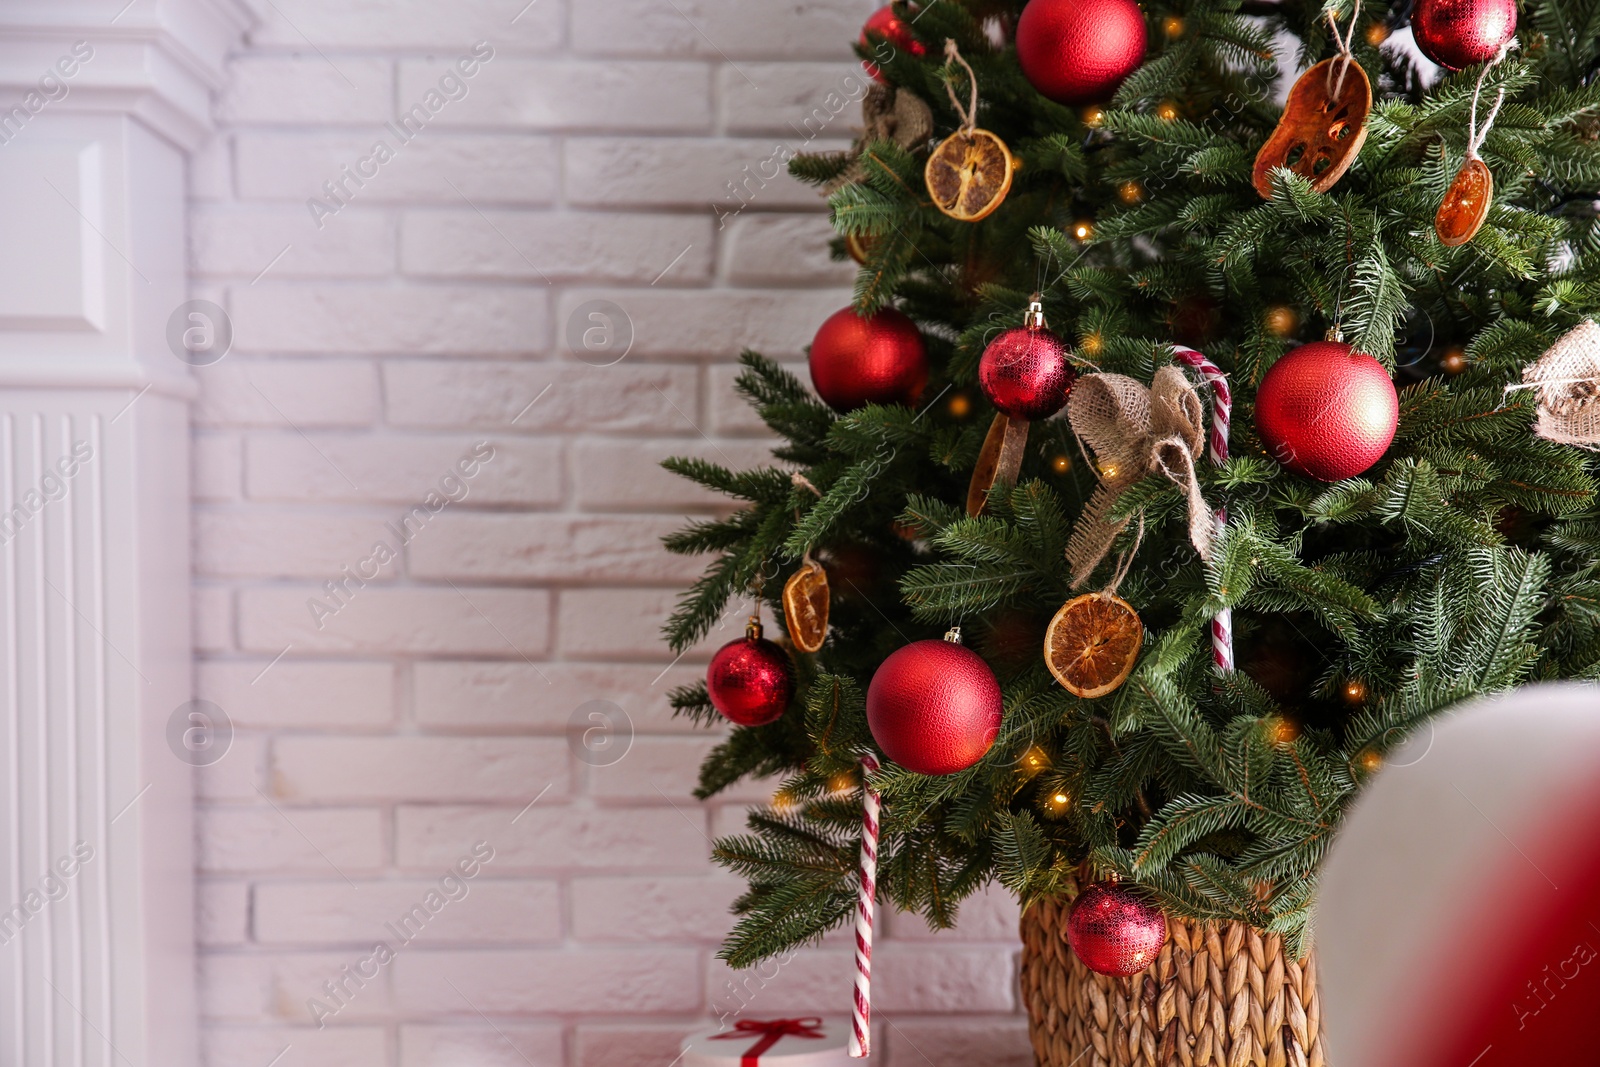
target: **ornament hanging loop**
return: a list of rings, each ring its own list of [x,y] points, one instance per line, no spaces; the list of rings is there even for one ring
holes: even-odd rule
[[[795,472],[791,476],[791,483],[795,488],[807,490],[820,500],[824,495],[803,473]],[[808,545],[803,553],[802,562],[807,565],[814,563],[811,553],[812,546]],[[797,524],[800,519],[800,513],[797,507],[795,514]]]
[[[766,557],[751,576],[747,590],[752,602],[752,621],[759,622],[761,602],[767,583],[777,577],[781,570],[774,559]]]
[[[794,472],[791,476],[791,484],[796,487],[809,491],[819,499],[824,495],[805,475],[799,472]]]
[[[1338,47],[1340,60],[1336,81],[1333,66],[1328,69],[1329,86],[1329,97],[1338,98],[1341,93],[1351,64],[1355,62],[1352,49],[1355,28],[1360,16],[1361,0],[1355,0],[1349,28],[1341,35],[1337,19],[1337,10],[1328,14],[1330,30]]]
[[[1495,57],[1483,66],[1475,87],[1470,110],[1466,161],[1479,159],[1479,153],[1496,119],[1505,99],[1504,85],[1498,90],[1496,101],[1486,117],[1481,131],[1477,125],[1478,107],[1486,77],[1491,70],[1505,60],[1509,53],[1518,47],[1518,40],[1513,36],[1500,49]]]
[[[956,93],[953,82],[948,76],[946,79],[946,87],[953,107],[962,121],[962,129],[969,134],[976,129],[976,115],[978,107],[978,87],[975,75],[971,67],[961,54],[954,40],[947,38],[945,44],[946,68],[952,62],[959,63],[966,73],[969,84],[969,103],[964,108]]]
[[[1142,507],[1137,513],[1137,526],[1133,543],[1121,554],[1108,586],[1097,595],[1103,598],[1116,598],[1120,585],[1130,571],[1132,563],[1141,545],[1145,530],[1145,511]]]

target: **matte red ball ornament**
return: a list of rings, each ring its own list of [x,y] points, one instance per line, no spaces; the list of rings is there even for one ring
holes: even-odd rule
[[[1359,475],[1377,463],[1391,444],[1398,425],[1398,397],[1388,373],[1376,359],[1341,342],[1327,341],[1301,345],[1278,360],[1265,375],[1258,390],[1255,419],[1260,435],[1272,455],[1289,470],[1332,483]]]
[[[884,44],[917,57],[925,56],[926,46],[915,38],[907,24],[895,14],[892,5],[886,5],[873,13],[864,24],[859,44],[875,52]],[[863,68],[870,77],[883,84],[889,84],[876,64],[864,60]],[[880,54],[878,58],[886,58]]]
[[[1065,405],[1076,375],[1068,360],[1069,350],[1066,344],[1046,327],[1040,303],[1034,300],[1025,316],[1025,325],[1005,330],[986,346],[979,363],[979,380],[982,390],[997,410],[1011,417],[1034,421],[1050,417]]]
[[[1099,974],[1117,977],[1130,977],[1144,970],[1156,961],[1167,937],[1167,923],[1161,910],[1121,885],[1113,882],[1094,883],[1084,889],[1073,902],[1068,917],[1068,940],[1073,951],[1089,969]]]
[[[849,411],[869,403],[912,405],[920,395],[928,378],[928,363],[922,335],[911,318],[892,308],[885,308],[863,319],[850,307],[830,315],[815,335],[808,360],[813,384],[820,397],[835,410]]]
[[[758,618],[751,618],[745,637],[726,644],[714,655],[707,672],[707,687],[711,703],[724,716],[740,726],[758,726],[767,724],[780,718],[790,703],[795,687],[793,668],[786,652],[778,645],[762,637],[762,627]]]
[[[1419,49],[1432,61],[1447,68],[1460,69],[1494,59],[1501,49],[1515,34],[1517,23],[1517,0],[1417,0],[1412,17],[1413,36]]]
[[[1020,16],[1016,31],[1017,56],[1025,77],[1041,94],[1059,103],[1073,106],[1108,101],[1118,87],[1143,61],[1147,40],[1143,16],[1135,0],[1030,0]]]
[[[889,758],[914,772],[931,775],[949,774],[971,767],[987,753],[999,731],[1002,717],[1002,694],[993,672],[977,654],[960,645],[958,631],[952,630],[945,640],[921,640],[895,651],[878,667],[869,686],[866,702],[868,722],[874,739]]]

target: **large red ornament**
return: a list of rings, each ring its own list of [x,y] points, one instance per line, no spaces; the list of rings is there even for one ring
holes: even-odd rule
[[[925,56],[926,46],[915,38],[907,24],[895,14],[892,5],[886,5],[873,13],[864,24],[860,39],[861,46],[875,51],[882,42],[917,57]],[[870,77],[882,84],[889,84],[877,65],[864,60],[863,67]],[[887,58],[879,54],[880,59]]]
[[[838,411],[849,411],[869,403],[912,405],[921,393],[929,375],[926,351],[920,331],[909,317],[890,307],[864,318],[848,307],[828,317],[814,337],[809,362],[813,385],[821,398]]]
[[[1066,344],[1046,327],[1039,302],[1031,303],[1024,326],[1005,330],[987,345],[981,357],[978,374],[981,388],[996,409],[1011,417],[1034,421],[1050,417],[1065,405],[1076,375],[1068,360],[1069,350]]]
[[[1143,971],[1156,960],[1167,938],[1167,924],[1163,912],[1116,882],[1094,883],[1084,889],[1072,903],[1068,920],[1068,940],[1073,951],[1089,969],[1099,974],[1117,977],[1129,977]]]
[[[1020,16],[1016,31],[1017,56],[1025,77],[1040,93],[1059,103],[1073,106],[1106,101],[1144,59],[1147,37],[1143,16],[1135,0],[1030,0]]]
[[[707,672],[707,687],[711,703],[724,717],[741,726],[759,726],[775,721],[783,715],[794,693],[795,681],[790,659],[782,648],[762,637],[762,626],[758,619],[751,618],[745,637],[726,644],[714,655]]]
[[[1332,483],[1359,475],[1380,460],[1392,441],[1398,425],[1398,397],[1388,373],[1376,359],[1341,342],[1326,341],[1302,345],[1279,359],[1265,375],[1258,390],[1255,419],[1261,437],[1274,457],[1289,470]]]
[[[1432,61],[1447,68],[1458,69],[1492,60],[1515,34],[1517,23],[1517,0],[1417,0],[1412,17],[1413,36],[1419,49]]]
[[[944,640],[922,640],[895,651],[878,667],[869,686],[866,703],[869,726],[878,745],[892,760],[913,771],[928,775],[950,774],[974,765],[989,751],[1002,723],[1002,697],[1000,687],[988,665],[976,654],[957,643],[953,633]]]

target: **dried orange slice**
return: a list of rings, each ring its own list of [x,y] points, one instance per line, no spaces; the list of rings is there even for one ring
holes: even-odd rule
[[[1475,236],[1485,221],[1492,201],[1494,185],[1491,172],[1481,159],[1473,158],[1464,164],[1448,190],[1436,215],[1435,225],[1437,234],[1444,245],[1452,247],[1467,243]]]
[[[1011,187],[1016,165],[1008,148],[999,137],[983,129],[959,131],[942,141],[929,156],[925,168],[925,183],[935,206],[946,215],[962,221],[978,221],[992,213],[1003,201]]]
[[[997,486],[1015,485],[1024,458],[1029,426],[1028,420],[1011,417],[1002,413],[996,415],[982,445],[978,461],[969,484],[967,500],[967,512],[970,517],[976,517],[985,511],[989,492]]]
[[[1081,595],[1068,601],[1052,619],[1045,636],[1044,655],[1047,666],[1058,681],[1072,694],[1085,698],[1101,697],[1120,687],[1132,671],[1142,647],[1143,625],[1133,607],[1118,597],[1102,593]]]
[[[845,236],[845,249],[853,260],[860,265],[865,265],[877,239],[873,236],[862,236],[854,234]]]
[[[787,630],[796,648],[803,652],[814,653],[822,647],[827,633],[830,602],[830,591],[826,572],[821,564],[807,558],[787,582],[783,594],[783,605]]]
[[[1302,74],[1290,91],[1280,123],[1257,155],[1252,174],[1253,185],[1264,200],[1272,197],[1272,171],[1280,165],[1307,179],[1318,193],[1332,188],[1356,159],[1367,135],[1367,122],[1373,103],[1370,81],[1360,64],[1336,57],[1318,63]]]

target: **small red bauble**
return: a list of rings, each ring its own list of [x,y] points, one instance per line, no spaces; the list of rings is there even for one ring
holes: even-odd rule
[[[869,686],[866,703],[869,726],[878,745],[892,760],[917,773],[933,775],[954,773],[974,765],[989,751],[1002,723],[1002,693],[989,666],[975,653],[950,639],[917,641],[894,652],[878,667]]]
[[[1255,420],[1262,439],[1273,456],[1288,469],[1329,483],[1360,475],[1379,461],[1392,441],[1398,425],[1398,396],[1387,371],[1372,356],[1354,351],[1349,344],[1327,341],[1301,345],[1278,360],[1265,375],[1258,390]]]
[[[979,380],[982,390],[997,410],[1008,416],[1034,422],[1056,414],[1065,404],[1077,374],[1068,362],[1069,349],[1062,340],[1046,328],[1039,302],[1031,302],[1024,326],[1005,330],[985,347],[979,366]]]
[[[1090,885],[1081,892],[1072,904],[1068,921],[1068,940],[1073,951],[1090,970],[1108,976],[1129,977],[1147,969],[1157,958],[1167,938],[1167,924],[1162,911],[1119,884],[1103,882]]]
[[[820,397],[835,410],[849,411],[869,403],[915,403],[928,378],[928,363],[923,339],[913,320],[893,308],[885,308],[864,319],[849,307],[829,316],[815,335],[808,360],[813,384]]]
[[[1447,68],[1458,69],[1492,60],[1515,34],[1517,23],[1517,0],[1417,0],[1412,17],[1413,36],[1419,49],[1432,61]]]
[[[1020,16],[1016,31],[1017,56],[1025,77],[1041,94],[1059,103],[1073,106],[1106,101],[1143,60],[1147,41],[1143,16],[1135,0],[1030,0]]]
[[[892,5],[886,5],[873,13],[864,24],[860,39],[861,46],[875,51],[884,42],[896,49],[903,50],[916,57],[925,56],[926,46],[914,37],[906,23],[895,14]],[[864,61],[863,68],[870,77],[883,84],[889,84],[876,64]]]
[[[726,644],[714,655],[707,672],[707,687],[711,703],[724,717],[741,726],[759,726],[778,720],[787,708],[795,689],[793,669],[789,657],[781,647],[763,638],[760,621],[752,618],[745,637]]]

